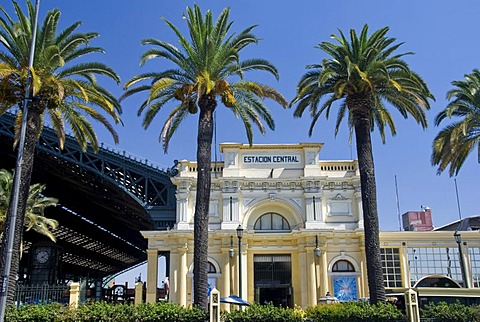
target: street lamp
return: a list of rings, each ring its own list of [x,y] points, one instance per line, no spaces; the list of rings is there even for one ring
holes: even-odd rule
[[[229,251],[229,256],[230,258],[234,258],[235,254],[235,252],[233,248],[233,236],[229,236],[231,237],[230,247],[231,246],[230,250]]]
[[[466,272],[463,257],[463,251],[461,243],[462,243],[461,238],[461,234],[457,231],[454,232],[454,237],[456,242],[458,246],[461,272],[462,275],[463,285],[466,289],[468,287],[467,280]]]
[[[314,261],[314,265],[315,283],[315,297],[317,298],[318,293],[318,289],[317,264],[316,257],[317,258],[321,256],[321,251],[319,247],[318,240],[318,235],[316,235],[315,238],[315,247],[314,252],[316,259],[315,257]]]
[[[242,226],[240,224],[236,229],[238,241],[238,260],[239,284],[239,297],[242,298],[242,255],[241,251],[242,243],[243,232],[244,230]]]
[[[314,250],[314,253],[316,257],[320,257],[321,253],[321,251],[319,247],[318,241],[318,237],[316,234],[315,238],[316,246]]]

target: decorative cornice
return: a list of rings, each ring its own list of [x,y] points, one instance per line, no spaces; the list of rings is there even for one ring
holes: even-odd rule
[[[253,145],[237,143],[221,143],[220,146],[220,150],[223,154],[224,149],[229,149],[252,150],[298,150],[308,148],[313,148],[320,149],[323,147],[323,143],[310,143],[288,144],[257,144]]]

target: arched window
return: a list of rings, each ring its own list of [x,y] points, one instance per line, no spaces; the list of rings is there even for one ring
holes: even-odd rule
[[[210,262],[208,262],[208,274],[213,274],[217,273],[216,270],[215,266]]]
[[[332,272],[355,272],[355,268],[354,267],[349,261],[345,260],[339,260],[334,264],[332,268]]]
[[[254,230],[269,231],[290,231],[290,226],[288,222],[284,217],[279,214],[275,213],[266,213],[256,220],[254,227]]]

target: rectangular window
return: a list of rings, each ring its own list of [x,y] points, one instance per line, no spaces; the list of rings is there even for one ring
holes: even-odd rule
[[[469,248],[469,253],[471,265],[472,270],[473,284],[475,288],[480,288],[480,248]]]
[[[411,286],[415,285],[418,280],[426,276],[435,274],[444,275],[449,277],[456,281],[461,285],[463,284],[459,256],[458,247],[417,247],[417,248],[408,248],[408,261],[410,269]]]
[[[380,250],[381,254],[381,258],[383,271],[384,283],[386,288],[398,288],[403,287],[402,283],[401,272],[401,265],[399,253],[399,248],[381,248]]]
[[[290,255],[254,255],[254,282],[256,287],[261,286],[270,286],[291,285],[291,259]]]

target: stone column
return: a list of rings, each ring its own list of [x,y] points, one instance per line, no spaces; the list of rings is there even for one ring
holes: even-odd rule
[[[229,249],[227,249],[222,251],[222,257],[224,261],[222,276],[223,284],[223,297],[226,297],[232,294],[230,288],[230,269],[231,271],[230,261],[234,259],[229,258]],[[230,305],[228,304],[223,304],[223,309],[227,311],[228,313],[230,310]]]
[[[188,271],[187,260],[187,249],[183,248],[179,250],[179,267],[178,280],[176,290],[178,292],[177,303],[183,306],[187,306],[187,275]]]
[[[69,306],[71,308],[78,308],[80,299],[80,283],[76,282],[75,282],[70,285],[70,289]]]
[[[308,251],[307,249],[307,269],[308,297],[308,306],[312,306],[316,305],[317,300],[316,297],[317,297],[316,292],[316,284],[315,263],[315,258],[314,251],[313,249],[309,249]]]
[[[326,249],[320,249],[322,250],[320,260],[321,258],[321,275],[320,282],[321,280],[320,287],[320,297],[325,295],[330,290],[328,274],[328,262]],[[333,294],[332,291],[331,294]]]
[[[361,253],[360,268],[360,281],[359,285],[360,287],[359,291],[360,297],[369,297],[368,284],[368,278],[367,273],[366,260],[365,247],[361,245],[360,249]]]
[[[136,284],[135,282],[135,291],[134,304],[137,305],[142,303],[143,301],[143,285],[145,285],[141,282],[137,282]]]
[[[402,243],[402,246],[400,251],[400,255],[401,265],[403,269],[402,274],[402,283],[404,288],[409,288],[411,287],[410,268],[408,257],[408,248],[405,243]]]
[[[158,269],[158,249],[147,249],[147,286],[146,303],[156,303],[157,299],[157,291]]]
[[[301,307],[307,307],[309,304],[309,295],[308,297],[309,292],[307,290],[309,290],[307,286],[307,256],[305,250],[303,250],[299,252],[299,263],[300,263],[299,267],[300,269],[298,273],[300,274],[300,288],[301,290],[305,290],[301,292],[301,300],[300,298]]]

